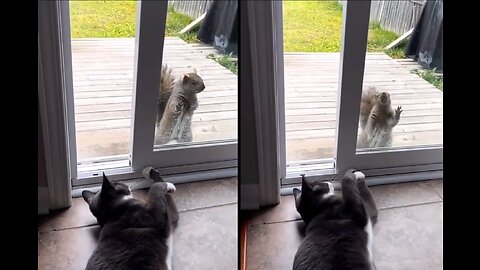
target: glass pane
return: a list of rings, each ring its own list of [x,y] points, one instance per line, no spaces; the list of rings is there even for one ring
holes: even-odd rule
[[[285,111],[287,172],[293,172],[293,164],[319,163],[319,159],[329,159],[329,167],[333,166],[337,112],[338,80],[342,25],[342,5],[336,1],[283,1],[284,60],[285,88]]]
[[[163,56],[163,63],[156,121],[154,146],[157,150],[175,144],[187,144],[231,140],[237,140],[237,7],[237,1],[220,1],[207,4],[202,1],[169,1]],[[181,30],[207,11],[209,12],[203,21],[182,34]]]
[[[79,164],[86,164],[95,162],[109,160],[127,159],[130,134],[131,106],[133,83],[133,73],[135,37],[135,29],[137,9],[137,1],[69,1],[70,8],[73,78],[76,132],[77,156]],[[118,162],[110,166],[124,166],[126,162]]]
[[[372,1],[370,19],[366,60],[365,65],[364,78],[357,146],[357,150],[364,151],[375,149],[381,149],[435,145],[441,145],[443,141],[443,9],[442,1],[427,1],[423,3],[419,1]],[[397,43],[393,43],[397,38],[416,27],[416,29],[410,37]],[[392,48],[386,49],[389,44],[395,44]]]

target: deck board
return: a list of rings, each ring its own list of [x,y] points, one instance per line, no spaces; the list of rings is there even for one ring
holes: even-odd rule
[[[133,80],[133,39],[112,38],[114,39],[76,39],[72,41],[76,121],[77,133],[77,151],[80,159],[90,158],[96,156],[128,154],[131,119],[131,107]],[[336,123],[339,53],[286,53],[284,58],[285,62],[285,78],[287,161],[333,157],[333,152]],[[366,62],[364,85],[375,85],[380,90],[391,92],[393,106],[401,105],[404,111],[400,123],[394,130],[394,146],[405,146],[443,143],[443,93],[410,71],[415,68],[414,61],[395,60],[382,53],[367,53]],[[195,141],[203,141],[237,137],[237,76],[206,56],[216,52],[210,46],[202,44],[188,44],[177,38],[166,38],[165,42],[164,61],[177,73],[183,72],[189,65],[194,66],[205,81],[206,89],[198,95],[200,105],[196,112],[192,123]]]
[[[339,62],[339,53],[285,53],[285,85],[287,158],[288,161],[308,159],[333,157],[333,152],[335,140]],[[373,86],[382,91],[388,91],[391,95],[393,106],[402,106],[403,112],[400,122],[393,130],[393,146],[413,146],[443,143],[443,92],[410,71],[416,68],[411,61],[399,62],[382,53],[368,53],[366,57],[364,83],[364,87]]]
[[[128,150],[131,122],[131,107],[133,83],[134,45],[134,39],[130,38],[123,39],[73,39],[72,44],[72,51],[74,79],[74,88],[77,140],[77,150],[79,160],[96,156],[123,154],[127,154]],[[194,115],[192,125],[195,141],[229,139],[237,137],[237,76],[214,61],[206,57],[205,48],[192,46],[177,38],[166,38],[163,60],[167,65],[173,69],[175,74],[181,74],[191,66],[196,67],[198,74],[204,79],[206,90],[198,95],[199,106]],[[112,136],[112,141],[108,140],[108,136]]]

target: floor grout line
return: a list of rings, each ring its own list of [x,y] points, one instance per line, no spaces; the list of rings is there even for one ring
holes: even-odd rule
[[[98,223],[92,223],[94,224],[89,224],[85,225],[77,226],[62,228],[55,228],[51,230],[42,231],[38,231],[38,233],[42,234],[47,233],[63,231],[68,230],[85,228],[90,227],[98,226]],[[177,212],[182,213],[189,212],[197,210],[201,210],[219,207],[237,204],[239,202],[230,202],[232,203],[227,203],[209,206],[196,208],[183,210]]]
[[[443,202],[443,196],[438,192],[434,186],[430,183],[430,188],[433,189],[433,190],[439,197]]]
[[[399,206],[395,206],[380,208],[378,209],[379,211],[386,210],[401,208],[405,208],[409,207],[425,205],[439,203],[443,203],[443,199],[438,201],[425,202],[421,203],[409,204]],[[302,221],[301,217],[296,219],[293,219],[277,221],[268,222],[254,223],[250,223],[251,226],[266,225],[276,224],[281,223],[286,223],[298,221]]]
[[[61,228],[55,228],[51,230],[45,231],[38,231],[39,234],[43,234],[47,233],[63,231],[67,230],[78,229],[91,227],[98,226],[98,223],[96,223],[92,224],[84,225],[71,227]]]
[[[400,208],[404,208],[416,206],[432,204],[439,203],[443,203],[443,200],[441,200],[437,201],[426,202],[420,203],[410,204],[399,206],[394,206],[381,208],[377,209],[380,211],[383,210],[387,210]]]
[[[298,219],[294,219],[281,221],[268,222],[264,222],[260,224],[251,224],[254,225],[267,225],[271,224],[284,223],[291,222],[300,221],[304,221],[300,218],[296,218]]]
[[[279,221],[263,222],[257,223],[253,223],[253,221],[249,223],[250,226],[267,225],[282,223],[286,223],[298,221],[302,221],[301,217],[296,219],[284,220]]]
[[[231,202],[229,203],[219,204],[210,206],[195,208],[183,210],[177,211],[180,213],[188,212],[197,210],[201,210],[213,208],[225,206],[231,205],[238,204],[238,202]]]
[[[433,179],[435,180],[430,180],[426,182],[426,186],[436,194],[437,194],[437,195],[442,202],[443,200],[443,196],[437,191],[435,187],[432,183],[432,182],[437,181],[443,181],[443,178],[442,180],[438,179]]]

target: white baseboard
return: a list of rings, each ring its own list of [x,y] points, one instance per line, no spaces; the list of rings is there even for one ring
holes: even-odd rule
[[[379,176],[366,177],[365,179],[368,187],[369,186],[392,184],[419,181],[426,181],[430,180],[443,179],[443,170],[437,170],[439,171],[423,172],[419,172],[403,174],[398,174]],[[293,188],[297,188],[301,189],[301,184],[296,184],[298,185],[282,187],[280,192],[281,196],[292,195],[293,193]],[[336,190],[340,189],[340,181],[336,182],[333,185]]]
[[[49,214],[49,196],[48,187],[38,187],[38,215],[45,215]]]
[[[240,186],[240,209],[243,210],[258,210],[260,207],[259,188],[259,184],[240,184],[239,182]]]
[[[204,171],[171,175],[162,176],[163,180],[167,182],[171,182],[175,184],[187,183],[199,181],[203,181],[234,177],[238,176],[238,168],[232,168],[220,169]],[[147,179],[142,177],[124,181],[121,182],[129,186],[132,190],[139,189],[148,188],[152,185],[153,181],[151,179]],[[92,192],[98,192],[101,187],[101,183],[96,183],[98,184],[87,186],[78,186],[73,188],[72,193],[73,198],[81,197],[82,190],[88,190]]]

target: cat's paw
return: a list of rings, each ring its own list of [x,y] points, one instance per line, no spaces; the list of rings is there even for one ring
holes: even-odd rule
[[[169,182],[165,183],[167,184],[167,193],[172,193],[176,191],[176,188],[174,184]]]
[[[357,181],[359,181],[365,179],[365,174],[359,171],[356,171],[353,173],[356,177]]]
[[[352,174],[357,170],[353,169],[347,169],[344,174],[344,175],[348,175]]]
[[[152,166],[148,166],[146,167],[142,170],[142,174],[145,178],[150,179],[150,174],[151,170],[155,170],[154,169]]]
[[[365,175],[361,172],[354,169],[349,169],[345,171],[344,178],[348,178],[353,180],[355,181],[359,181],[363,179],[365,179]]]

